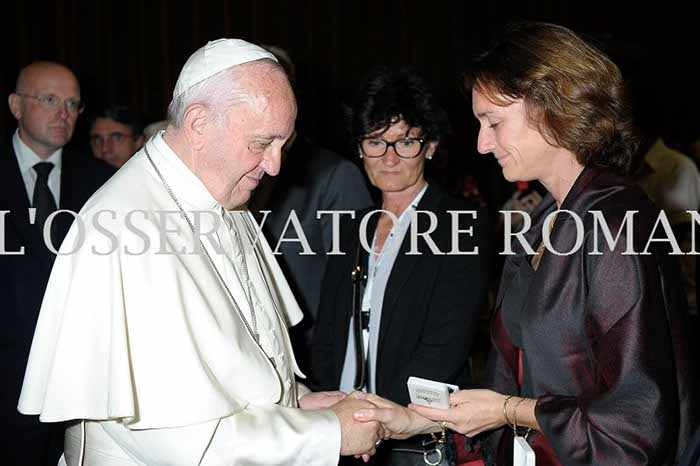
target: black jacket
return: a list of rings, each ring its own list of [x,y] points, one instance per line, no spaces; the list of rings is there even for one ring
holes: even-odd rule
[[[7,465],[19,464],[32,465],[56,464],[63,448],[63,425],[40,424],[37,416],[24,416],[17,412],[17,404],[36,323],[47,283],[55,255],[47,249],[37,227],[29,223],[28,210],[30,203],[10,138],[0,142],[0,211],[6,211],[0,230],[6,253],[0,253],[0,373],[3,382],[0,386],[0,419],[2,419],[0,437],[0,464]],[[59,208],[78,212],[87,200],[114,172],[109,166],[79,153],[64,149],[62,159]],[[63,240],[74,218],[66,213],[56,216],[54,226],[58,239]],[[24,255],[10,255],[9,252],[18,251],[24,246]]]
[[[479,246],[479,255],[434,255],[422,238],[417,239],[420,255],[406,255],[410,248],[410,228],[403,241],[388,281],[384,298],[378,343],[376,375],[376,393],[401,404],[410,402],[406,384],[408,377],[415,376],[465,386],[470,383],[469,352],[476,330],[480,306],[485,295],[487,280],[487,225],[484,212],[478,210],[476,220],[467,215],[460,216],[460,230],[474,226],[474,235],[463,234],[459,236],[459,250],[470,251]],[[346,255],[330,256],[323,283],[318,322],[312,346],[313,379],[321,389],[338,389],[344,360],[352,311],[352,294],[351,274],[359,241],[359,223],[368,210],[358,212],[355,220],[341,222],[341,249]],[[431,211],[437,215],[438,225],[431,237],[440,251],[451,252],[452,218],[448,211],[476,210],[465,201],[452,198],[432,183],[418,205],[417,211]],[[369,245],[376,228],[379,215],[374,214],[367,233]],[[429,224],[428,215],[418,215],[419,232],[427,231]]]

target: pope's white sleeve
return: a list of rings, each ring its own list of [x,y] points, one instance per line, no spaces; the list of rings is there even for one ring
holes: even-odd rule
[[[225,418],[196,425],[177,428],[134,430],[124,428],[122,424],[105,423],[105,429],[115,442],[133,458],[150,465],[164,464],[190,466],[194,464],[209,465],[271,466],[276,465],[312,465],[325,466],[338,464],[341,436],[339,421],[331,410],[306,410],[271,405],[267,406],[250,406],[240,413]]]
[[[275,405],[250,407],[237,415],[222,419],[202,465],[230,464],[255,466],[272,465],[305,465],[332,466],[337,465],[341,446],[341,433],[338,418],[331,410],[303,410]]]
[[[305,384],[302,383],[297,381],[296,383],[297,401],[301,400],[305,395],[312,393],[312,390],[308,388]]]

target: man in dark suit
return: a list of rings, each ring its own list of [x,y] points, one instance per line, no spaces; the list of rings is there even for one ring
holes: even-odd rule
[[[0,370],[3,382],[0,386],[0,416],[2,428],[0,435],[0,465],[56,465],[63,449],[63,424],[40,424],[38,417],[20,415],[16,409],[34,329],[55,255],[48,246],[58,249],[73,220],[69,213],[56,214],[45,234],[44,227],[53,212],[60,209],[77,212],[97,188],[108,179],[112,171],[107,165],[64,149],[72,136],[76,121],[83,108],[80,98],[80,88],[75,75],[63,65],[49,62],[35,62],[22,69],[17,80],[15,92],[8,97],[9,107],[18,124],[17,130],[11,138],[0,142],[0,256]]]

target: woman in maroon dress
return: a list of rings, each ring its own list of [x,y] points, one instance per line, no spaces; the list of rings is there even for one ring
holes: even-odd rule
[[[439,410],[410,405],[411,412],[377,399],[385,409],[358,412],[356,418],[383,420],[399,437],[436,428],[428,420],[471,437],[489,430],[498,464],[510,464],[513,431],[525,436],[537,455],[537,464],[609,464],[613,465],[672,464],[680,453],[696,420],[694,382],[683,333],[687,308],[676,263],[664,248],[671,243],[648,241],[651,236],[664,237],[664,229],[656,226],[659,210],[623,176],[638,145],[624,96],[624,84],[618,68],[607,56],[564,27],[540,23],[530,23],[510,27],[501,41],[480,58],[465,80],[471,94],[474,113],[480,124],[478,151],[495,155],[505,178],[512,182],[539,180],[549,193],[533,213],[531,226],[522,239],[515,238],[503,272],[491,329],[493,345],[485,389],[463,390],[451,395],[452,409]]]

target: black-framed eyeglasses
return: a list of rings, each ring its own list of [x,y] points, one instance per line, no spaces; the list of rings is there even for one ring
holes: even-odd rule
[[[44,95],[32,95],[23,93],[15,92],[19,96],[29,98],[36,100],[41,104],[48,108],[56,110],[64,106],[69,113],[74,114],[82,114],[85,108],[85,104],[81,100],[72,98],[62,99],[54,94]]]
[[[402,158],[409,159],[417,157],[422,151],[426,140],[422,138],[405,138],[390,142],[380,138],[373,138],[360,138],[359,143],[362,153],[367,157],[374,158],[378,158],[385,155],[389,147],[393,147],[397,155]]]

